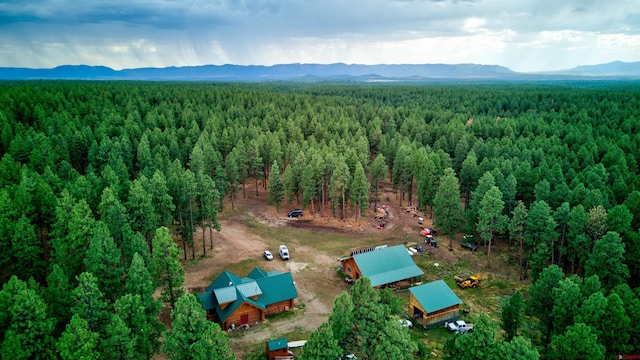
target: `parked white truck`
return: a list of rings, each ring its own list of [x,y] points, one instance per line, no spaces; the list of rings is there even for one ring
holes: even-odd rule
[[[279,254],[282,260],[289,260],[289,252],[287,247],[285,246],[287,245],[280,245],[279,248]]]
[[[458,320],[454,322],[449,322],[445,323],[445,325],[446,329],[452,332],[454,332],[462,334],[473,331],[473,324],[468,324],[464,321],[462,320]]]

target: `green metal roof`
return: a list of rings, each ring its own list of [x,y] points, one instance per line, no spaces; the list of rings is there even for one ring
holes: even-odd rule
[[[281,338],[277,339],[271,340],[267,342],[268,349],[269,351],[273,351],[288,348],[288,343],[286,339],[287,338]]]
[[[252,279],[256,279],[261,278],[269,276],[268,275],[266,271],[260,268],[256,267],[249,273],[248,277]]]
[[[276,271],[267,272],[259,268],[255,268],[250,274],[251,277],[241,278],[229,272],[225,271],[208,286],[205,293],[198,295],[203,306],[206,310],[215,309],[221,321],[225,321],[239,306],[246,302],[266,311],[266,306],[282,301],[297,298],[298,296],[292,277],[290,273],[283,273]],[[229,303],[224,309],[219,305]],[[257,300],[252,299],[251,296],[258,296]]]
[[[262,290],[262,294],[258,299],[259,302],[265,305],[270,305],[285,300],[297,298],[298,294],[294,282],[290,273],[283,273],[263,278],[256,280]]]
[[[223,271],[223,273],[214,280],[206,289],[207,292],[213,292],[213,290],[239,284],[243,281],[237,276],[227,271]]]
[[[373,287],[378,286],[418,276],[424,273],[414,262],[403,245],[398,245],[355,255],[353,257],[363,276],[369,278]]]
[[[423,307],[426,312],[429,313],[443,309],[454,305],[463,303],[459,298],[449,287],[443,280],[439,280],[418,286],[409,288],[410,292]]]
[[[210,292],[205,292],[207,293],[199,294],[198,296],[205,310],[209,310],[215,308],[217,304],[216,303],[213,294]]]
[[[231,302],[237,300],[237,293],[235,285],[222,288],[212,290],[214,294],[216,299],[219,304],[223,304]]]
[[[260,295],[263,293],[260,287],[255,281],[251,281],[251,282],[241,284],[236,286],[236,287],[240,293],[241,292],[244,296],[249,297]]]

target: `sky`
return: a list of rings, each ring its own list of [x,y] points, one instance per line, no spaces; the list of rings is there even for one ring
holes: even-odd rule
[[[68,64],[102,65],[118,70],[126,68],[236,64],[241,65],[267,65],[297,63],[398,64],[469,63],[505,66],[515,71],[530,72],[568,69],[576,66],[621,61],[631,62],[640,61],[640,1],[636,0],[0,0],[0,67],[48,68]]]

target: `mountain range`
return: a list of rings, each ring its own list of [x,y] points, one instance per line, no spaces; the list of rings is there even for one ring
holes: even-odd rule
[[[460,64],[398,64],[364,65],[339,63],[331,64],[283,64],[270,66],[252,65],[213,65],[155,68],[140,68],[117,70],[102,66],[66,65],[45,69],[0,67],[0,80],[66,79],[71,80],[138,80],[161,81],[305,81],[346,80],[368,82],[446,80],[538,80],[555,79],[560,80],[583,79],[627,79],[640,80],[640,62],[629,63],[617,61],[605,64],[579,66],[572,69],[537,73],[525,73],[515,72],[505,67],[496,65]]]

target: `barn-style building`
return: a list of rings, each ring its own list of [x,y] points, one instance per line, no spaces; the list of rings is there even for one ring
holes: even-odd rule
[[[392,287],[397,285],[400,282],[405,282],[410,286],[416,282],[424,272],[416,265],[406,249],[403,245],[388,247],[364,249],[353,252],[351,256],[339,259],[342,265],[341,271],[355,280],[365,276],[370,280],[373,287],[380,288],[388,286]]]
[[[290,273],[282,273],[278,271],[268,272],[259,268],[254,268],[247,277],[241,278],[229,272],[225,271],[220,275],[206,288],[205,293],[198,295],[203,306],[207,311],[207,318],[219,322],[224,330],[264,321],[267,315],[277,314],[294,308],[294,299],[298,297],[294,282]]]
[[[410,288],[409,308],[409,312],[415,321],[423,324],[424,328],[434,327],[457,320],[459,315],[460,306],[462,302],[459,298],[443,280],[438,280],[433,282]]]

